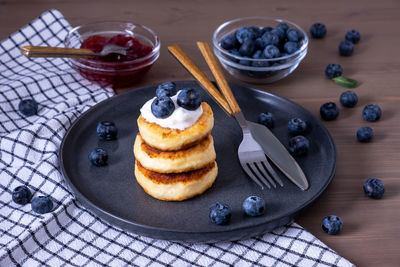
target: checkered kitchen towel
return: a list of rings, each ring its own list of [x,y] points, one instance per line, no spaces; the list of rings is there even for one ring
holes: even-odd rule
[[[62,40],[71,26],[56,9],[45,13],[0,43],[0,241],[0,266],[132,266],[218,266],[233,265],[242,266],[253,265],[276,266],[353,266],[350,262],[340,256],[298,225],[294,223],[259,237],[233,242],[223,242],[211,244],[200,244],[178,243],[153,239],[126,232],[103,221],[79,203],[64,184],[57,156],[61,141],[71,123],[85,111],[97,103],[113,95],[112,90],[99,87],[87,81],[69,67],[65,59],[55,59],[37,58],[32,60],[20,55],[18,47],[24,45],[39,45],[62,46]],[[32,212],[30,204],[20,206],[11,200],[11,190],[20,185],[27,185],[35,196],[50,195],[55,201],[55,209],[50,213],[39,215]],[[24,117],[18,111],[18,104],[24,98],[34,98],[39,104],[39,112],[36,116]]]

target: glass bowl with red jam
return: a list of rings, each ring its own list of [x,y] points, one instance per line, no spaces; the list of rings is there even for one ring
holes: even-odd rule
[[[65,46],[69,48],[84,48],[89,49],[97,53],[101,51],[105,45],[110,44],[126,47],[126,55],[112,54],[105,56],[86,58],[70,58],[69,61],[72,67],[76,69],[79,73],[87,79],[103,86],[110,86],[114,88],[128,87],[138,82],[149,70],[154,63],[158,59],[160,52],[160,42],[158,37],[152,30],[145,26],[129,22],[111,21],[109,22],[99,22],[82,25],[74,28],[68,33],[64,41]]]

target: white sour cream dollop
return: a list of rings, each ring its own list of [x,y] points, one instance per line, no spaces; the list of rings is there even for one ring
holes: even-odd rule
[[[151,110],[151,105],[153,101],[156,97],[153,98],[147,101],[140,110],[142,117],[147,121],[151,123],[155,123],[161,126],[161,127],[175,129],[183,130],[193,125],[199,118],[203,112],[201,105],[195,110],[188,110],[181,107],[177,104],[177,97],[180,91],[170,99],[174,102],[175,108],[174,112],[167,118],[158,118],[154,116]]]

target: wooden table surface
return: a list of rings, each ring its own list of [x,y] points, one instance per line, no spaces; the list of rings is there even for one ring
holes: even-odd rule
[[[78,1],[68,0],[0,0],[0,39],[3,39],[45,11],[54,8],[60,10],[73,26],[100,20],[129,20],[149,26],[157,33],[162,42],[161,55],[151,71],[136,87],[168,81],[193,79],[167,51],[167,45],[178,44],[212,77],[194,42],[198,40],[210,41],[213,32],[219,24],[233,18],[256,15],[284,18],[296,23],[307,30],[314,22],[323,22],[329,31],[323,40],[310,39],[308,56],[290,76],[274,84],[253,86],[292,100],[301,105],[318,117],[320,105],[330,100],[339,104],[339,95],[346,90],[325,78],[324,69],[328,63],[338,63],[344,68],[344,75],[358,80],[361,84],[354,90],[359,96],[359,104],[353,109],[341,108],[338,120],[324,123],[331,133],[337,147],[338,156],[336,176],[322,197],[297,218],[297,222],[343,256],[359,266],[400,266],[400,118],[398,112],[400,108],[400,62],[399,58],[400,36],[400,2],[396,0],[366,1],[242,1],[233,0],[215,1],[142,1],[122,0],[118,1],[98,0]],[[341,57],[338,53],[338,46],[347,30],[358,29],[363,37],[351,57]],[[363,192],[363,182],[371,177],[379,178],[385,183],[386,191],[382,200],[368,199]],[[330,213],[340,216],[344,222],[343,232],[336,236],[327,235],[321,229],[321,219]],[[381,120],[373,124],[362,121],[361,112],[364,106],[370,103],[378,104],[384,110]],[[364,144],[357,142],[355,135],[358,128],[364,125],[372,126],[376,135],[372,143]],[[230,82],[241,82],[227,75]],[[131,87],[117,92],[135,88]]]

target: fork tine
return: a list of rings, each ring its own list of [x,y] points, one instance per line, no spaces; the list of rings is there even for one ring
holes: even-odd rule
[[[241,165],[243,169],[250,178],[258,185],[263,189],[264,189],[264,187],[261,183],[256,177],[250,169],[245,163],[242,163]],[[270,188],[269,186],[268,184],[268,188]]]
[[[260,172],[256,164],[254,162],[252,163],[247,163],[250,169],[255,173],[256,177],[270,189],[271,189],[271,187],[269,183],[263,176]]]
[[[268,181],[274,188],[276,188],[276,184],[267,172],[261,163],[262,162],[255,162],[254,164],[257,168]]]
[[[268,161],[267,160],[260,163],[264,164],[263,165],[265,169],[266,168],[276,182],[282,187],[283,187],[283,183],[279,176],[278,175],[274,170]]]

